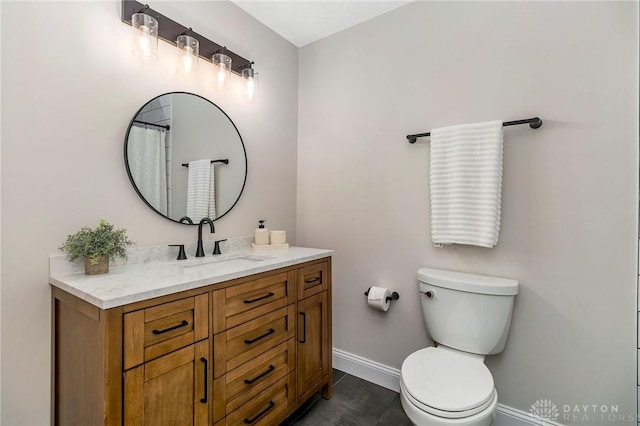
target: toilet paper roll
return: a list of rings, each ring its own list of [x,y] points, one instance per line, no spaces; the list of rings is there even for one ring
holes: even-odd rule
[[[385,312],[389,309],[390,305],[390,301],[387,301],[387,298],[391,296],[391,293],[389,289],[380,287],[372,286],[369,290],[367,298],[367,302],[370,307],[377,310]]]

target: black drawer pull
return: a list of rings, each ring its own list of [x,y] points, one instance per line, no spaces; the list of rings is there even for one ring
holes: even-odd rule
[[[206,358],[202,357],[200,359],[204,366],[204,396],[200,400],[201,403],[207,403],[208,401],[208,361]]]
[[[307,284],[310,284],[321,281],[321,277],[319,275],[318,277],[310,278],[305,280],[306,285]]]
[[[301,343],[305,343],[306,341],[306,313],[304,312],[299,312],[300,316],[301,314],[303,318],[303,335],[302,340],[298,341]]]
[[[269,365],[268,369],[267,370],[256,377],[252,379],[245,379],[244,382],[246,384],[251,384],[255,382],[260,379],[274,370],[275,370],[275,367],[273,365]]]
[[[252,344],[259,340],[264,338],[276,332],[275,331],[275,330],[271,328],[266,333],[254,339],[248,340],[244,340],[245,344]]]
[[[248,300],[244,300],[245,305],[246,304],[249,304],[275,296],[275,293],[271,292],[269,292],[269,293],[265,295],[254,299]]]
[[[181,323],[175,326],[162,330],[152,330],[152,333],[157,335],[161,334],[177,329],[181,327],[187,326],[189,324],[188,321],[184,320]]]
[[[276,404],[272,401],[270,401],[268,407],[263,410],[254,417],[251,419],[245,419],[244,422],[246,424],[251,424],[253,423],[273,408]]]

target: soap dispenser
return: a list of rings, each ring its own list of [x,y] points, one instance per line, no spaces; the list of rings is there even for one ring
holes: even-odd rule
[[[259,220],[259,225],[257,229],[255,229],[255,245],[269,245],[269,230],[265,227],[264,222],[265,224],[265,220]]]

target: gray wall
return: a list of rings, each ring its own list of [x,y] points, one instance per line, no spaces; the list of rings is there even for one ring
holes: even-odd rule
[[[521,282],[506,350],[486,361],[495,378],[500,402],[526,412],[537,399],[550,399],[563,411],[565,404],[615,404],[623,414],[635,414],[635,382],[638,141],[638,3],[590,2],[415,2],[300,49],[298,160],[298,244],[334,248],[334,347],[398,369],[408,354],[431,343],[427,337],[417,295],[416,270],[421,266],[515,278]],[[404,135],[447,125],[497,119],[520,119],[540,115],[546,122],[539,131],[523,126],[505,128],[501,236],[494,250],[462,246],[435,248],[430,244],[428,182],[429,139],[410,145]],[[399,290],[400,299],[385,315],[367,308],[363,293],[372,284]],[[560,422],[574,423],[561,413]]]
[[[136,195],[125,172],[123,157],[124,138],[130,119],[142,105],[155,96],[170,91],[190,91],[206,97],[224,109],[238,127],[246,144],[249,166],[246,190],[233,211],[216,223],[217,233],[206,238],[251,235],[259,217],[268,219],[274,228],[287,229],[290,241],[295,242],[297,95],[297,49],[229,2],[150,2],[151,6],[255,62],[264,82],[258,103],[248,104],[241,98],[240,77],[234,77],[235,88],[226,94],[216,94],[211,87],[210,64],[204,63],[195,79],[187,79],[175,73],[175,47],[160,41],[158,62],[142,65],[131,55],[131,28],[120,21],[120,1],[103,2],[1,2],[2,108],[2,160],[1,171],[2,237],[1,315],[2,425],[49,425],[50,395],[50,292],[48,282],[48,255],[56,252],[66,236],[84,225],[94,226],[101,217],[127,229],[131,239],[139,245],[194,242],[197,228],[173,223],[152,212]]]

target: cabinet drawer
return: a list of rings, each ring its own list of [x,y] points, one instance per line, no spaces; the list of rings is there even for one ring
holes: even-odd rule
[[[295,332],[295,305],[290,305],[278,310],[218,334],[214,336],[214,377],[218,377],[225,373],[234,369],[257,356],[293,337]]]
[[[282,420],[290,404],[295,398],[295,385],[294,374],[292,373],[278,381],[255,398],[250,400],[239,408],[228,415],[220,424],[229,425],[250,425],[254,426],[263,425],[273,425],[277,424]]]
[[[288,305],[295,302],[295,271],[289,271],[240,284],[213,292],[214,307],[213,326],[214,334],[236,326]]]
[[[304,299],[308,297],[327,290],[329,277],[328,276],[328,266],[327,262],[322,262],[297,269],[298,291],[298,300]]]
[[[207,293],[193,297],[183,299],[124,314],[124,368],[128,369],[176,350],[208,337],[208,309],[209,305]]]
[[[234,411],[249,400],[254,398],[278,380],[295,369],[295,339],[290,339],[219,378],[214,380],[214,390],[217,400],[214,406],[214,422],[224,417],[226,413]]]

